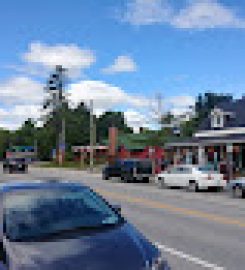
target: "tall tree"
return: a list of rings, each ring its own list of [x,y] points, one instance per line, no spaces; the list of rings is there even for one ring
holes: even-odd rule
[[[97,117],[96,123],[97,137],[97,141],[100,142],[108,138],[108,133],[109,127],[113,126],[118,128],[118,130],[123,132],[126,133],[131,133],[133,132],[132,128],[129,128],[125,122],[124,114],[121,112],[116,112],[108,111],[110,112],[106,112],[98,118]]]

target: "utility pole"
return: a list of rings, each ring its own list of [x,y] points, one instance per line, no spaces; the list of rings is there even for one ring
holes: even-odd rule
[[[56,159],[59,163],[61,166],[64,160],[65,148],[65,124],[64,119],[62,116],[62,106],[64,102],[65,97],[63,91],[64,93],[64,73],[66,69],[64,69],[61,65],[57,65],[55,70],[56,71],[51,74],[47,84],[46,90],[48,91],[49,97],[45,102],[43,106],[44,109],[47,109],[48,107],[52,109],[53,117],[55,121],[56,135]]]
[[[94,131],[94,126],[93,111],[94,111],[93,108],[94,107],[93,100],[90,100],[90,107],[89,105],[90,109],[90,152],[89,150],[90,156],[90,169],[91,173],[93,171],[94,163],[94,134],[95,136]]]
[[[62,165],[63,161],[64,163],[65,153],[65,118],[62,118],[61,129],[61,133],[59,133],[59,165]]]

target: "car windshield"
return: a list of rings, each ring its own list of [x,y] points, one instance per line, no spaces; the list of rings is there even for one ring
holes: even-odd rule
[[[120,215],[107,204],[103,199],[87,188],[80,188],[75,190],[53,189],[49,190],[45,189],[41,190],[29,190],[14,192],[10,192],[5,196],[4,203],[4,229],[7,238],[13,241],[23,241],[38,238],[47,237],[50,235],[56,235],[68,231],[79,229],[98,229],[122,223],[123,219]]]
[[[7,160],[10,162],[25,162],[25,159],[23,158],[11,158]]]
[[[213,166],[200,166],[196,168],[198,169],[197,170],[201,171],[202,172],[217,172]]]

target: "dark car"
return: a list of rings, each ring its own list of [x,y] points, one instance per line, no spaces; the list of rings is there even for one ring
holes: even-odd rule
[[[104,180],[108,180],[112,177],[121,177],[121,170],[123,165],[123,161],[121,160],[116,160],[114,163],[106,165],[103,170],[102,175],[102,176]]]
[[[3,172],[5,173],[9,172],[10,173],[22,171],[20,172],[27,172],[28,170],[28,163],[26,159],[24,158],[8,158],[3,161]]]
[[[99,195],[87,187],[78,183],[54,181],[2,184],[0,188],[1,192],[2,211],[1,250],[1,257],[7,269],[23,270],[27,269],[44,270],[141,270],[165,270],[169,268],[160,251],[139,232],[123,218],[117,207],[113,207]]]
[[[125,159],[123,160],[118,160],[113,164],[106,166],[103,171],[102,175],[104,180],[108,180],[112,177],[117,177],[121,178],[122,181],[129,182],[141,181],[145,182],[149,182],[149,180],[153,175],[153,170],[152,161],[148,159]]]
[[[133,182],[138,181],[149,182],[149,179],[152,177],[153,173],[152,161],[148,159],[125,159],[122,167],[121,176],[122,180],[126,181],[127,182]]]

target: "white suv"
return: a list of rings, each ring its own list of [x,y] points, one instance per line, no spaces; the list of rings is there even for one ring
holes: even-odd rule
[[[162,188],[166,186],[173,187],[183,187],[190,191],[195,191],[207,189],[211,187],[215,188],[219,190],[223,189],[226,185],[226,181],[223,179],[223,175],[215,171],[211,168],[207,166],[189,165],[177,165],[179,166],[174,166],[161,173],[156,176],[156,181],[159,187]]]

